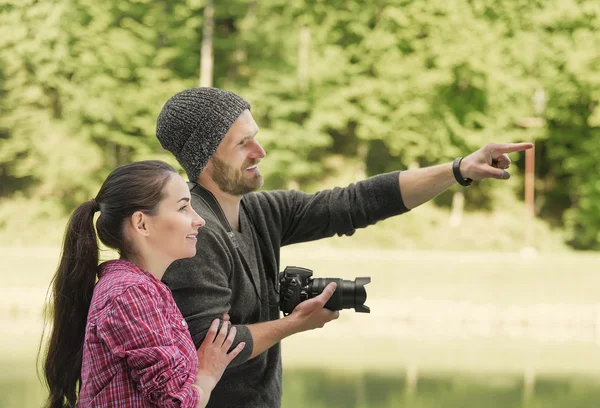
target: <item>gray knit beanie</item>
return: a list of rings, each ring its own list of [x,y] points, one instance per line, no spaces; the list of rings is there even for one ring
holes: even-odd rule
[[[189,177],[190,181],[196,181],[202,171],[235,121],[245,109],[250,109],[250,104],[234,93],[216,88],[201,87],[189,89],[176,94],[167,101],[158,117],[157,124],[157,137],[163,148],[172,152]]]

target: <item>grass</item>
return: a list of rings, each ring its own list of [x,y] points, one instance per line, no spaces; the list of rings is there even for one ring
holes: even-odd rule
[[[534,258],[522,258],[519,253],[419,251],[368,250],[330,248],[313,243],[283,249],[281,266],[296,264],[313,270],[317,277],[342,277],[347,280],[359,276],[372,276],[372,283],[367,286],[370,298],[399,300],[414,297],[470,301],[476,303],[490,303],[503,305],[548,303],[587,304],[598,304],[597,288],[600,283],[600,276],[597,272],[600,266],[599,254],[566,252],[554,253],[542,253]]]
[[[293,366],[313,366],[323,364],[332,368],[361,371],[371,366],[383,371],[402,371],[412,367],[427,372],[511,373],[520,374],[529,369],[545,373],[561,375],[600,375],[600,352],[591,327],[579,328],[583,336],[568,338],[577,328],[577,311],[600,308],[596,289],[600,283],[600,255],[575,253],[541,254],[536,258],[526,259],[515,253],[470,253],[367,251],[322,248],[315,243],[285,250],[282,256],[282,265],[296,265],[314,269],[315,275],[353,279],[358,276],[372,276],[366,304],[372,307],[371,315],[362,315],[349,311],[343,312],[339,322],[350,321],[351,330],[336,329],[334,322],[321,331],[303,333],[284,340],[284,359]],[[550,311],[572,311],[566,316],[549,316],[557,320],[555,326],[527,327],[530,322],[511,328],[497,328],[497,333],[477,335],[477,327],[466,333],[460,331],[469,325],[443,307],[463,304],[470,308],[483,306],[495,311],[533,310],[540,305],[548,307]],[[423,320],[401,325],[402,313],[411,313],[411,317]],[[405,312],[412,304],[433,310]]]
[[[358,370],[375,366],[392,371],[416,365],[426,370],[504,371],[519,372],[530,366],[549,372],[600,373],[600,350],[588,338],[544,341],[506,330],[499,335],[477,335],[478,326],[467,327],[468,333],[461,332],[469,322],[456,321],[456,313],[480,307],[498,311],[542,305],[565,308],[582,307],[592,310],[599,303],[596,288],[600,286],[600,255],[575,253],[541,254],[536,258],[526,259],[515,253],[472,253],[339,249],[312,243],[283,249],[281,266],[296,265],[313,269],[315,276],[353,279],[358,276],[371,276],[366,304],[373,308],[370,315],[344,311],[340,319],[323,329],[297,335],[284,341],[285,360],[292,365],[341,365]],[[4,272],[0,276],[0,289],[11,295],[15,304],[0,309],[6,315],[0,319],[10,321],[15,329],[7,331],[1,342],[2,359],[31,357],[40,328],[39,311],[43,303],[43,295],[57,264],[59,248],[2,248],[0,252]],[[457,308],[454,312],[448,311],[449,307]]]
[[[360,276],[371,276],[366,304],[373,310],[369,315],[344,310],[339,319],[322,329],[298,334],[282,341],[285,372],[316,369],[360,373],[371,372],[398,377],[414,371],[421,378],[440,375],[453,377],[459,374],[481,378],[502,374],[522,379],[525,372],[534,372],[536,376],[544,376],[600,378],[600,350],[594,333],[600,333],[598,328],[583,326],[581,321],[569,320],[581,310],[600,310],[598,298],[600,255],[567,252],[541,253],[537,258],[523,258],[517,253],[368,250],[336,248],[315,243],[286,248],[282,251],[281,266],[294,265],[312,269],[316,277],[336,277],[351,279]],[[2,271],[0,275],[0,326],[4,327],[0,341],[0,365],[14,369],[0,371],[0,385],[23,388],[23,393],[40,402],[44,391],[35,379],[35,359],[41,331],[41,311],[46,289],[58,263],[59,247],[36,248],[0,248]],[[568,316],[558,316],[546,326],[536,327],[519,324],[514,327],[495,327],[496,332],[482,332],[473,310],[503,311],[519,308],[527,310],[538,305],[570,311]],[[17,401],[7,406],[20,406]]]

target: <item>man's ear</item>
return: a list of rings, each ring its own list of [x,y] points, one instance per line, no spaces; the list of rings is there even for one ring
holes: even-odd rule
[[[148,236],[149,232],[146,224],[148,221],[147,215],[140,211],[136,211],[130,218],[131,224],[134,232],[138,233],[144,236]]]

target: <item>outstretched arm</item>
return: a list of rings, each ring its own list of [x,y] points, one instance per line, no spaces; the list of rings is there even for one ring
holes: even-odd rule
[[[456,183],[452,168],[452,162],[440,165],[419,169],[403,171],[399,174],[400,191],[405,205],[408,209],[414,208],[432,199],[449,188]],[[464,179],[469,178],[476,181],[488,178],[507,179],[511,176],[506,170],[510,165],[511,161],[507,154],[513,152],[523,151],[533,147],[533,143],[524,143],[502,144],[490,143],[465,157],[460,164],[460,171]]]

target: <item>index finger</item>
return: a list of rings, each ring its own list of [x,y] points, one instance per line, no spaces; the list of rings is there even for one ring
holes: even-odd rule
[[[526,150],[533,148],[533,143],[527,142],[521,142],[523,143],[500,144],[491,144],[490,147],[495,153],[501,154],[514,152]]]
[[[209,330],[206,336],[206,339],[212,343],[215,339],[217,335],[218,331],[219,324],[220,322],[218,318],[213,320],[209,328]]]
[[[318,295],[318,296],[314,298],[317,299],[325,304],[332,296],[333,295],[335,291],[337,286],[335,282],[330,282],[325,288],[322,292],[322,293]]]

